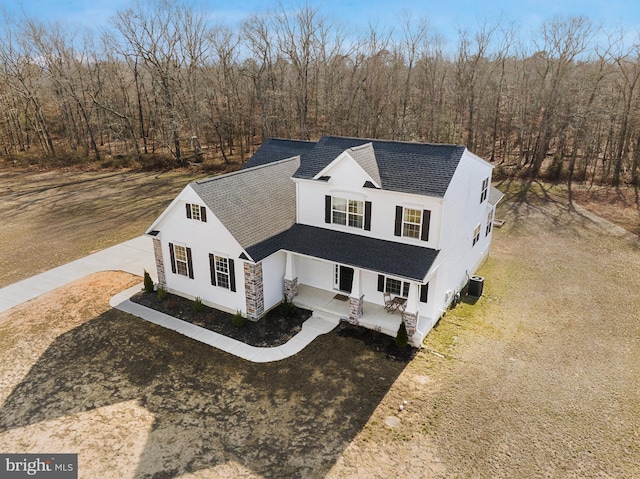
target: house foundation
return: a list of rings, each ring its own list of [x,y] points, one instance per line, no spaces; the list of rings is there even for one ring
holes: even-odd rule
[[[246,295],[246,315],[249,320],[255,321],[264,315],[264,299],[263,276],[262,263],[252,264],[245,261],[244,266],[245,289]]]

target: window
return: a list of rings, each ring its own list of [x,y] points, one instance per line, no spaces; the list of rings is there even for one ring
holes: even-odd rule
[[[387,292],[393,295],[402,297],[407,298],[409,293],[410,282],[404,282],[400,280],[382,275],[378,275],[378,291],[383,292]]]
[[[173,243],[169,243],[170,255],[172,272],[179,275],[186,276],[192,279],[194,278],[193,273],[193,266],[191,254],[191,249],[182,245],[174,245]]]
[[[419,239],[424,241],[428,241],[429,237],[430,219],[431,211],[405,207],[401,206],[396,206],[395,230],[393,235]]]
[[[478,225],[475,229],[474,231],[473,246],[479,241],[480,235],[480,225]]]
[[[219,256],[215,256],[215,265],[216,279],[217,285],[225,289],[229,289],[229,273],[228,258],[221,257]]]
[[[481,203],[485,201],[488,195],[488,190],[489,178],[486,178],[482,183],[480,202]]]
[[[487,223],[485,232],[485,236],[488,236],[492,229],[492,226],[494,214],[494,210],[491,210],[488,215],[487,219]]]
[[[371,202],[349,199],[338,197],[334,197],[327,195],[325,207],[325,222],[333,224],[343,225],[360,229],[370,230],[371,210]]]
[[[225,289],[228,289],[234,292],[236,291],[234,262],[233,259],[223,256],[213,254],[209,254],[211,280],[211,284]]]
[[[206,207],[201,205],[195,204],[186,203],[186,215],[188,219],[192,219],[198,221],[207,222],[206,213]]]
[[[422,211],[417,209],[405,208],[403,218],[403,236],[407,237],[416,238],[420,238],[420,232],[422,216]]]

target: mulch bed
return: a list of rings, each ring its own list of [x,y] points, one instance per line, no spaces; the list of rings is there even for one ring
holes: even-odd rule
[[[281,309],[277,307],[271,310],[262,318],[257,321],[247,321],[243,327],[236,327],[233,323],[233,314],[214,309],[203,305],[201,311],[194,311],[194,301],[169,293],[163,301],[159,300],[156,293],[150,293],[140,292],[132,297],[131,301],[164,313],[207,329],[256,347],[274,347],[284,344],[300,331],[303,323],[312,316],[312,311],[297,307],[294,314],[287,318],[282,315]],[[408,362],[417,354],[418,349],[413,347],[398,348],[395,343],[395,339],[387,335],[342,321],[334,331],[340,336],[353,338],[362,341],[374,350],[385,354],[387,358],[399,361]]]
[[[399,361],[408,362],[416,356],[418,349],[410,346],[399,348],[395,343],[395,338],[379,332],[358,326],[353,325],[343,320],[335,331],[341,336],[353,338],[363,341],[368,346],[377,351],[385,353],[387,358]]]
[[[278,307],[271,310],[263,317],[257,321],[247,321],[243,327],[236,327],[232,322],[235,315],[202,305],[201,311],[194,311],[194,301],[170,293],[163,301],[159,300],[156,293],[150,293],[140,292],[132,297],[131,301],[164,313],[193,324],[256,347],[275,347],[286,343],[301,330],[302,323],[312,316],[312,311],[296,307],[294,313],[288,319],[282,315]]]

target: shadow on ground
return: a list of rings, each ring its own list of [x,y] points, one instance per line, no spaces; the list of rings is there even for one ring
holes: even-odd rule
[[[250,363],[114,310],[110,310],[57,338],[38,360],[2,406],[4,413],[0,419],[1,432],[134,399],[154,415],[155,420],[139,463],[135,478],[171,478],[233,461],[257,474],[269,477],[323,477],[355,436],[359,432],[406,364],[385,359],[383,353],[374,352],[358,340],[331,333],[320,337],[298,355],[280,362],[265,364]]]

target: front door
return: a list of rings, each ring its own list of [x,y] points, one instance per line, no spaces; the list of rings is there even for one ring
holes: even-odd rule
[[[338,284],[339,290],[350,293],[352,290],[352,286],[354,273],[354,269],[349,267],[343,266],[339,266],[339,279]]]

